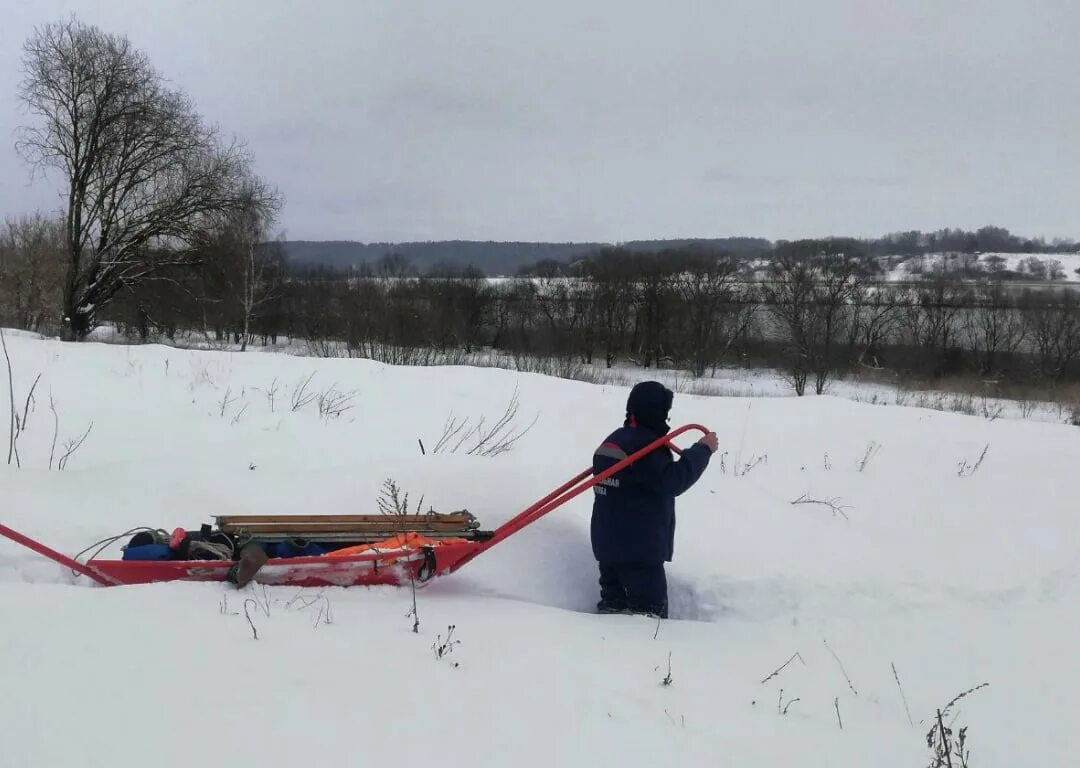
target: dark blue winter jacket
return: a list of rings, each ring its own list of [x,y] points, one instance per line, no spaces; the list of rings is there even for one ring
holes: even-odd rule
[[[671,450],[664,445],[594,487],[594,502],[591,526],[591,536],[594,555],[599,562],[615,564],[624,563],[655,564],[673,560],[675,520],[674,500],[698,480],[708,465],[712,453],[705,445],[696,444],[683,452],[678,461],[674,460]],[[657,439],[667,430],[646,428],[629,419],[625,425],[611,434],[594,453],[593,474],[598,474]]]

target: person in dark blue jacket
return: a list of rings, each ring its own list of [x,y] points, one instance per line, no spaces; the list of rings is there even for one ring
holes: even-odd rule
[[[663,446],[594,486],[594,502],[591,524],[592,549],[599,566],[601,595],[597,608],[602,613],[641,613],[668,618],[667,587],[664,563],[672,560],[674,549],[675,515],[674,500],[696,483],[705,470],[718,445],[716,435],[711,432],[683,453],[678,461],[674,460],[670,448]],[[624,425],[606,438],[593,456],[593,475],[599,474],[669,432],[668,417],[673,401],[673,393],[657,381],[647,381],[634,386],[628,398]]]

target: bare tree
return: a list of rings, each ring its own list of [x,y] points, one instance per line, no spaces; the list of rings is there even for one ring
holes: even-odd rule
[[[67,270],[63,301],[66,339],[81,340],[92,330],[98,313],[122,288],[156,277],[164,266],[189,261],[188,247],[209,226],[207,220],[252,204],[244,194],[250,187],[250,158],[239,143],[223,143],[215,130],[204,123],[185,94],[168,88],[145,55],[124,38],[72,19],[39,27],[24,44],[23,75],[19,95],[38,124],[24,127],[18,145],[25,158],[36,168],[60,170],[67,188],[65,209]],[[273,210],[280,202],[275,195],[260,199],[257,204]]]
[[[856,316],[856,320],[850,324],[848,329],[849,337],[848,342],[852,357],[857,365],[873,368],[880,368],[878,356],[894,337],[901,320],[902,303],[897,291],[886,285],[872,285],[860,284],[854,293],[852,310]]]
[[[1022,343],[1027,331],[1023,319],[1009,298],[1005,289],[999,281],[981,287],[975,297],[975,305],[966,316],[965,328],[970,346],[978,361],[979,372],[984,375],[995,372],[1000,364],[1001,358],[1016,351]]]
[[[245,351],[252,337],[252,323],[260,309],[275,297],[279,286],[273,278],[284,260],[280,241],[267,242],[270,228],[277,212],[275,207],[268,206],[263,202],[273,197],[273,193],[259,180],[248,180],[239,192],[240,206],[235,210],[226,212],[219,225],[219,231],[215,238],[227,291],[233,295],[222,298],[235,303],[239,316],[237,333],[241,341],[241,351]]]
[[[1040,376],[1053,381],[1061,381],[1066,378],[1070,368],[1080,356],[1080,301],[1075,292],[1069,289],[1063,289],[1058,292],[1026,298],[1026,306],[1022,316],[1037,356]]]
[[[778,244],[772,260],[768,277],[762,289],[766,302],[785,330],[789,340],[789,368],[796,394],[803,395],[810,375],[814,374],[815,392],[822,395],[830,373],[838,366],[837,354],[842,339],[859,335],[850,329],[850,324],[858,322],[858,313],[854,311],[855,299],[860,293],[866,270],[865,261],[854,241],[841,240],[823,241],[807,240]]]
[[[925,277],[922,285],[913,290],[904,300],[903,327],[911,342],[930,356],[928,362],[934,375],[941,375],[947,372],[951,352],[955,349],[962,327],[960,319],[964,310],[971,307],[971,298],[969,292],[957,277],[940,269]]]
[[[738,265],[732,257],[702,255],[689,259],[685,269],[679,271],[673,278],[673,289],[682,302],[682,310],[688,322],[687,346],[691,370],[695,376],[702,377],[708,368],[715,365],[750,321],[751,313],[738,303],[735,294],[735,283],[739,273]]]
[[[673,314],[671,308],[675,300],[673,285],[675,273],[669,260],[672,254],[668,250],[653,254],[641,254],[634,259],[635,271],[635,292],[634,301],[637,312],[634,322],[631,346],[638,358],[637,362],[646,368],[655,367],[659,368],[667,356],[665,343],[669,340]]]
[[[6,322],[25,330],[38,331],[57,310],[62,296],[64,236],[63,222],[38,213],[7,220],[0,230],[0,323]]]
[[[607,249],[596,254],[586,263],[586,273],[592,298],[593,316],[598,327],[599,342],[603,350],[606,367],[611,368],[618,356],[624,349],[633,311],[634,293],[634,275],[631,261],[627,253],[614,249]]]

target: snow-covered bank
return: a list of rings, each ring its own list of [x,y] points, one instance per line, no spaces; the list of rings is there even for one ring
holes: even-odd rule
[[[453,367],[494,368],[523,373],[532,373],[600,385],[627,387],[644,378],[657,378],[678,393],[716,397],[796,397],[791,376],[783,370],[756,367],[722,366],[698,376],[673,368],[646,369],[625,360],[608,367],[601,359],[588,364],[572,359],[539,357],[489,349],[469,351],[387,347],[378,352],[395,364],[419,367]],[[978,377],[960,378],[939,382],[912,380],[886,370],[867,369],[846,375],[836,374],[827,380],[825,395],[875,405],[899,405],[997,419],[1020,419],[1075,425],[1080,416],[1080,402],[1076,388],[1068,385],[1010,385]],[[252,344],[250,353],[285,354],[316,359],[352,359],[356,353],[341,342],[327,341],[316,343],[282,337],[273,345]],[[168,348],[238,354],[241,346],[228,341],[216,341],[200,333],[179,334],[167,344]],[[98,342],[130,346],[132,340],[103,325],[91,337]]]
[[[597,581],[588,541],[588,498],[580,498],[420,594],[421,632],[411,634],[410,595],[397,589],[335,589],[311,594],[272,589],[268,611],[248,603],[258,641],[243,615],[244,597],[263,599],[262,591],[189,584],[98,590],[33,554],[0,540],[0,680],[0,754],[14,765],[136,765],[152,752],[156,764],[285,765],[324,759],[450,765],[788,765],[925,765],[927,718],[961,691],[989,682],[954,708],[968,732],[972,766],[1068,765],[1080,626],[1073,609],[1080,594],[1080,521],[1072,508],[1079,489],[1080,431],[1074,427],[868,405],[837,398],[722,398],[679,395],[672,423],[703,422],[720,434],[721,452],[699,485],[680,500],[675,562],[669,567],[673,619],[659,628],[645,618],[592,616]],[[19,449],[23,469],[0,468],[1,521],[69,553],[137,525],[195,527],[217,513],[372,512],[386,477],[441,512],[465,508],[493,527],[588,464],[594,445],[619,422],[627,389],[493,369],[388,367],[373,362],[56,342],[9,336],[18,402],[41,374]],[[431,455],[449,417],[496,420],[517,391],[520,427],[536,422],[510,452],[497,456]],[[317,399],[293,411],[293,397],[312,374],[306,392],[354,395],[342,415],[320,414]],[[62,473],[48,470],[55,428],[59,449],[94,422],[89,436]],[[451,626],[460,645],[438,660],[431,646]],[[895,663],[915,725],[911,726],[891,665]],[[767,683],[760,682],[798,651],[800,657]],[[333,623],[315,623],[329,604]],[[662,685],[671,653],[672,685]],[[793,504],[800,497],[834,504]]]

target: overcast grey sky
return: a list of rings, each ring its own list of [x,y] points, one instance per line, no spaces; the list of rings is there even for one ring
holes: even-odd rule
[[[287,199],[282,224],[291,239],[423,240],[427,239],[618,240],[661,237],[755,235],[773,238],[839,234],[872,235],[900,229],[997,224],[1027,235],[1080,237],[1080,1],[1058,0],[708,0],[702,2],[551,0],[311,0],[7,0],[0,34],[0,215],[59,206],[54,186],[34,180],[14,149],[14,130],[25,118],[16,99],[21,44],[35,25],[76,12],[83,20],[129,36],[167,77],[193,97],[204,116],[248,141],[262,175],[279,186]]]

